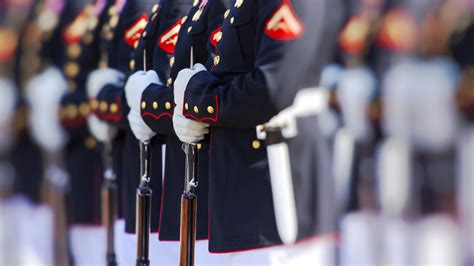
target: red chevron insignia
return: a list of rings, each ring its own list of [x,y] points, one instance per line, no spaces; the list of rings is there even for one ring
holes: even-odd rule
[[[300,18],[297,15],[290,1],[291,0],[282,0],[281,5],[277,8],[275,12],[267,21],[265,27],[265,33],[271,38],[277,40],[293,40],[302,37],[304,30],[304,25]]]
[[[124,36],[124,40],[126,44],[132,47],[133,47],[136,41],[140,39],[142,32],[143,32],[147,25],[149,20],[147,15],[148,14],[144,13],[125,31]]]
[[[185,21],[183,19],[179,19],[175,24],[170,27],[166,32],[161,35],[158,41],[159,41],[159,47],[167,53],[172,54],[174,53],[175,45],[178,39],[178,35],[182,25]]]

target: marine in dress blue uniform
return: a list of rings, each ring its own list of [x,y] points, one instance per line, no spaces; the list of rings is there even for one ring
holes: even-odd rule
[[[315,16],[307,16],[310,12],[321,11],[326,6],[321,2],[299,2],[286,0],[266,1],[236,0],[231,8],[224,13],[224,19],[211,70],[195,72],[188,69],[180,71],[174,84],[176,93],[178,83],[182,83],[185,88],[184,102],[175,104],[182,106],[182,113],[186,118],[210,124],[209,186],[210,252],[231,252],[271,246],[281,243],[276,230],[266,150],[263,143],[257,139],[255,127],[268,121],[280,111],[291,105],[297,90],[286,91],[286,85],[302,85],[298,75],[286,75],[294,62],[283,55],[286,47],[305,47],[298,41],[310,36],[315,27],[311,27],[304,20]],[[300,202],[298,207],[305,215],[299,219],[299,239],[330,230],[319,223],[313,201]],[[311,63],[307,62],[300,67],[304,68]],[[300,14],[305,14],[303,21]],[[190,80],[182,77],[187,75]]]
[[[99,60],[99,39],[100,29],[104,22],[103,12],[112,2],[102,1],[89,2],[84,1],[66,5],[66,9],[66,13],[70,18],[63,31],[59,33],[64,45],[60,64],[68,83],[68,92],[63,97],[61,101],[60,119],[69,136],[64,152],[66,168],[70,175],[70,183],[71,187],[70,196],[70,207],[71,223],[76,224],[100,224],[100,191],[103,169],[102,165],[101,148],[88,131],[86,119],[90,112],[90,108],[86,96],[85,86],[88,74],[97,67]],[[71,9],[71,13],[67,13]]]
[[[95,115],[100,119],[118,128],[119,132],[112,142],[115,171],[121,180],[122,198],[120,202],[125,220],[125,232],[130,233],[135,233],[135,195],[140,176],[138,143],[129,130],[126,114],[130,111],[124,96],[123,86],[117,86],[113,84],[107,84],[100,91],[96,98],[90,101],[91,107]],[[102,36],[104,51],[103,61],[101,65],[117,70],[126,76],[132,73],[135,67],[139,67],[144,59],[134,57],[134,49],[138,47],[141,36],[148,28],[154,29],[158,22],[157,17],[163,12],[162,8],[155,7],[156,1],[117,1],[115,5],[109,9],[109,14],[108,22],[103,29]],[[161,206],[161,197],[157,196],[161,194],[161,181],[156,178],[151,180],[154,194],[152,206]],[[152,176],[161,176],[161,151],[153,154]],[[151,225],[152,232],[156,232],[158,216],[152,212]],[[144,39],[149,36],[145,33]],[[149,16],[148,11],[153,11]]]
[[[169,63],[171,67],[170,75],[163,79],[167,83],[162,85],[154,84],[147,87],[142,95],[142,102],[141,115],[148,126],[155,132],[165,138],[166,150],[162,213],[160,219],[160,240],[179,240],[180,210],[181,195],[184,185],[182,179],[184,175],[185,156],[182,148],[182,144],[175,134],[172,125],[172,119],[174,108],[174,100],[172,84],[180,69],[188,67],[191,61],[190,56],[191,47],[193,48],[194,54],[193,62],[211,65],[215,47],[220,37],[220,26],[223,20],[223,14],[226,9],[221,0],[188,1],[189,3],[194,2],[187,15],[161,35],[159,41],[159,47],[170,54],[174,54]],[[197,192],[198,199],[197,239],[208,239],[208,179],[208,156],[209,148],[208,140],[198,145],[199,159],[199,188]],[[167,48],[167,42],[176,42],[173,51]],[[179,32],[175,27],[181,22]]]

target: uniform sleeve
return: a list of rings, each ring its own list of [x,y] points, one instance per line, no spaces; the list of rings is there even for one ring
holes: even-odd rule
[[[159,134],[169,134],[174,133],[172,122],[173,113],[174,107],[174,96],[172,88],[161,85],[156,84],[152,84],[146,88],[142,95],[141,115],[146,124],[155,132]]]
[[[323,0],[314,1],[310,0],[300,1],[279,0],[275,1],[259,1],[258,7],[260,20],[257,27],[257,57],[253,71],[237,75],[232,80],[222,80],[208,72],[200,72],[191,79],[186,89],[183,113],[188,118],[209,123],[216,126],[239,128],[250,128],[266,122],[280,111],[291,105],[298,90],[310,84],[315,84],[318,78],[318,70],[316,62],[320,65],[325,57],[321,45],[325,36],[332,28],[324,29],[333,19],[325,16],[337,1]],[[290,25],[290,32],[283,32],[276,27],[281,21]]]
[[[124,129],[128,128],[128,123],[127,116],[130,110],[125,97],[124,91],[124,87],[120,86],[116,86],[112,84],[107,84],[99,93],[96,99],[92,99],[90,103],[92,110],[97,117],[101,120],[108,123],[118,127]]]

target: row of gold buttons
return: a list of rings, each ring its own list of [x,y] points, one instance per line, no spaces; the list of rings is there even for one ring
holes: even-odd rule
[[[152,108],[155,110],[157,110],[159,106],[157,102],[155,100],[152,104]],[[166,110],[170,110],[172,106],[170,102],[165,102],[165,108]],[[145,110],[147,107],[147,103],[146,101],[142,101],[141,104],[141,109]]]

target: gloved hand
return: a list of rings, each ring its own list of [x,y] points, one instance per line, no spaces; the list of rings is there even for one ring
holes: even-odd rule
[[[210,131],[208,129],[209,125],[202,122],[198,122],[187,118],[182,115],[181,112],[175,109],[173,116],[173,126],[176,133],[179,139],[184,143],[194,144],[198,142],[203,139],[205,134],[206,134]]]
[[[50,67],[30,80],[25,89],[25,93],[26,99],[29,104],[31,109],[30,114],[30,129],[34,140],[44,149],[51,151],[59,150],[63,145],[66,139],[65,132],[61,126],[58,114],[61,98],[67,90],[67,83],[58,68]]]
[[[15,86],[12,81],[4,78],[0,78],[0,128],[3,128],[7,126],[11,120],[14,114],[15,104],[16,90]]]
[[[141,116],[140,107],[142,95],[143,91],[152,83],[157,84],[161,84],[161,83],[157,74],[154,70],[151,70],[146,72],[142,71],[138,71],[131,75],[128,80],[125,86],[125,91],[127,102],[131,109],[128,116],[129,123],[132,131],[137,139],[141,141],[146,141],[150,139],[156,135],[148,126],[143,120]]]
[[[152,83],[162,85],[157,74],[154,70],[151,70],[146,72],[142,71],[138,71],[133,74],[129,77],[125,86],[125,93],[128,104],[130,106],[131,110],[135,112],[140,113],[140,107],[142,95],[143,91]]]
[[[309,88],[299,91],[294,100],[293,104],[282,111],[277,115],[272,118],[269,122],[265,124],[266,127],[281,128],[283,136],[288,139],[291,138],[296,137],[297,133],[297,118],[301,118],[306,117],[319,115],[327,108],[328,98],[328,92],[321,88]],[[257,137],[260,139],[265,139],[266,137],[262,126],[257,126]]]
[[[87,117],[87,122],[89,129],[91,133],[98,141],[103,142],[110,142],[116,135],[118,131],[119,130],[115,127],[104,122],[100,120],[93,114],[92,114]]]
[[[91,99],[96,98],[100,91],[104,86],[108,84],[112,84],[118,86],[123,86],[124,80],[124,74],[114,69],[108,68],[101,68],[96,70],[89,74],[86,86],[88,98]],[[91,133],[98,141],[103,142],[110,142],[116,135],[118,131],[117,128],[102,121],[97,118],[95,114],[91,113],[87,119],[88,126]]]
[[[202,71],[207,71],[205,67],[201,64],[197,64],[191,69],[184,69],[179,72],[177,77],[174,83],[174,98],[176,105],[175,110],[173,116],[173,123],[174,129],[178,137],[182,142],[187,143],[193,144],[198,142],[203,139],[205,134],[209,133],[208,127],[210,126],[207,124],[202,122],[198,122],[187,118],[183,116],[182,111],[183,110],[184,94],[187,86],[191,78],[196,74]]]
[[[178,74],[176,79],[174,83],[174,99],[177,107],[182,107],[184,99],[184,94],[188,84],[192,77],[198,73],[202,71],[207,71],[204,65],[198,63],[194,65],[193,69],[186,68],[181,70]],[[182,111],[182,108],[177,109]]]
[[[151,130],[148,126],[143,120],[140,114],[134,111],[130,111],[127,118],[128,118],[131,129],[135,137],[139,140],[143,142],[143,141],[147,141],[149,140],[157,134]]]
[[[118,86],[123,86],[125,76],[124,74],[114,69],[108,68],[99,68],[89,74],[87,81],[86,87],[87,91],[87,95],[89,99],[96,98],[100,91],[104,86],[108,84],[112,84]]]

